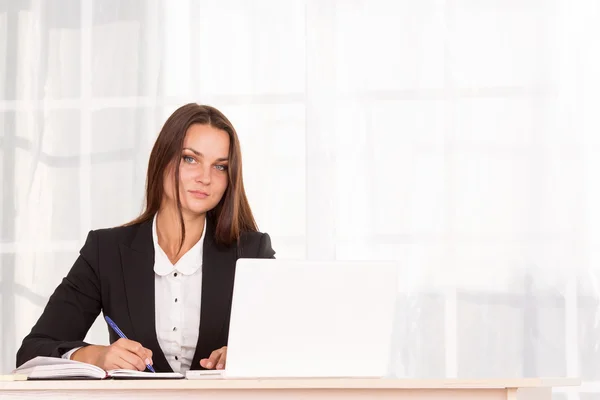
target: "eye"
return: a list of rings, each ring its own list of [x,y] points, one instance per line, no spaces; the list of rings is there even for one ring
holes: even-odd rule
[[[189,163],[191,164],[196,162],[196,160],[192,157],[188,155],[183,155],[182,158],[184,162]]]
[[[227,171],[228,168],[227,165],[216,165],[215,168],[220,171]]]

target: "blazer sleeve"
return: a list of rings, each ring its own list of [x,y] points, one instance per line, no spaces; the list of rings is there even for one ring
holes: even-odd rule
[[[97,235],[94,231],[90,231],[79,256],[70,270],[51,296],[42,314],[28,335],[24,338],[21,346],[16,355],[16,367],[37,356],[60,357],[65,353],[74,348],[89,345],[83,341],[89,329],[101,311],[101,298],[100,281],[98,267],[98,242]]]
[[[270,236],[266,233],[263,233],[259,244],[258,258],[267,258],[274,259],[275,257],[275,251],[272,249]]]

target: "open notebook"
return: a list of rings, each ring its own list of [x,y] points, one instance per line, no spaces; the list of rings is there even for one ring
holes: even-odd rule
[[[184,379],[183,375],[179,373],[157,373],[119,369],[106,371],[94,365],[89,364],[77,361],[51,357],[36,357],[22,365],[13,371],[13,374],[26,375],[28,380],[55,380],[86,379]]]

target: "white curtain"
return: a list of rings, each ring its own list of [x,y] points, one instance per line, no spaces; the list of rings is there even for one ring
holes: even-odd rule
[[[259,0],[0,0],[0,373],[12,370],[16,349],[41,312],[48,297],[71,266],[89,230],[121,224],[135,217],[142,207],[145,172],[150,149],[164,120],[177,107],[191,101],[215,105],[231,118],[240,135],[248,194],[261,229],[271,234],[278,258],[398,260],[407,268],[399,298],[396,374],[411,377],[458,377],[581,376],[587,383],[579,390],[556,392],[557,398],[600,398],[600,162],[597,158],[600,150],[600,3],[592,0],[305,0],[299,1]],[[97,322],[87,340],[106,344],[107,329]]]

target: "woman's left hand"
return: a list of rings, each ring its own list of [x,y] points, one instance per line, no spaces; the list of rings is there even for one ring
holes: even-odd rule
[[[212,352],[209,358],[205,358],[200,360],[200,364],[203,368],[210,369],[214,369],[221,370],[225,368],[227,353],[227,346],[225,346]]]

